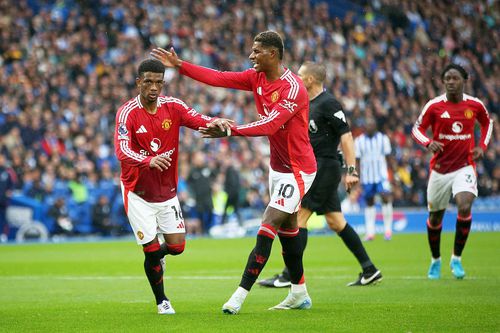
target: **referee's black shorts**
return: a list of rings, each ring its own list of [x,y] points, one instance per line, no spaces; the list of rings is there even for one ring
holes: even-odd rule
[[[315,212],[320,215],[331,212],[341,212],[340,202],[337,190],[341,179],[341,166],[340,162],[334,159],[326,158],[316,158],[318,167],[316,176],[311,187],[302,200],[301,206]]]

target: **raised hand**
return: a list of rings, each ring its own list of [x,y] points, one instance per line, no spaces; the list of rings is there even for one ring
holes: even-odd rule
[[[155,168],[161,171],[167,170],[171,165],[171,158],[169,157],[158,155],[156,156],[155,156],[151,159],[149,164],[150,168]]]
[[[156,59],[160,61],[161,61],[164,66],[172,68],[176,68],[181,66],[182,62],[177,55],[173,47],[171,47],[169,51],[159,47],[154,49],[150,52],[151,56]]]

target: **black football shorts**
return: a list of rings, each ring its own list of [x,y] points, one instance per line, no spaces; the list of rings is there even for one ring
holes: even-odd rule
[[[331,212],[341,212],[341,208],[338,193],[338,186],[341,180],[341,165],[339,161],[327,158],[317,158],[317,174],[311,187],[302,200],[301,206],[315,212],[319,215]]]

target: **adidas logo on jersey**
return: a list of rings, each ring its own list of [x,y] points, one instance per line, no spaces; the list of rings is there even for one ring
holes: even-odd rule
[[[447,119],[451,118],[448,112],[449,111],[445,111],[441,114],[440,118],[449,118]]]
[[[277,200],[276,199],[275,204],[281,205],[279,206],[284,206],[284,200],[285,199],[281,198]]]
[[[185,226],[183,222],[182,221],[177,225],[177,229],[181,229],[185,228]]]
[[[145,125],[141,125],[140,128],[135,132],[138,133],[147,133],[147,131],[145,127],[143,126]]]

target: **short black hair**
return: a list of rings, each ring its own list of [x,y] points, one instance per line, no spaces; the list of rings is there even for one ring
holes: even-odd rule
[[[283,59],[284,49],[284,45],[283,41],[281,37],[277,32],[268,30],[270,31],[265,31],[260,33],[254,38],[254,42],[259,42],[265,47],[275,47],[278,49],[279,55],[279,59],[281,60]]]
[[[138,77],[142,77],[144,72],[162,73],[162,75],[165,71],[165,67],[162,63],[161,61],[154,59],[147,59],[143,61],[139,64],[138,71]]]
[[[457,64],[453,63],[449,63],[444,69],[441,74],[441,80],[444,80],[444,77],[447,72],[452,69],[454,69],[458,71],[460,73],[464,80],[467,80],[468,78],[468,74],[466,70],[461,66]]]

